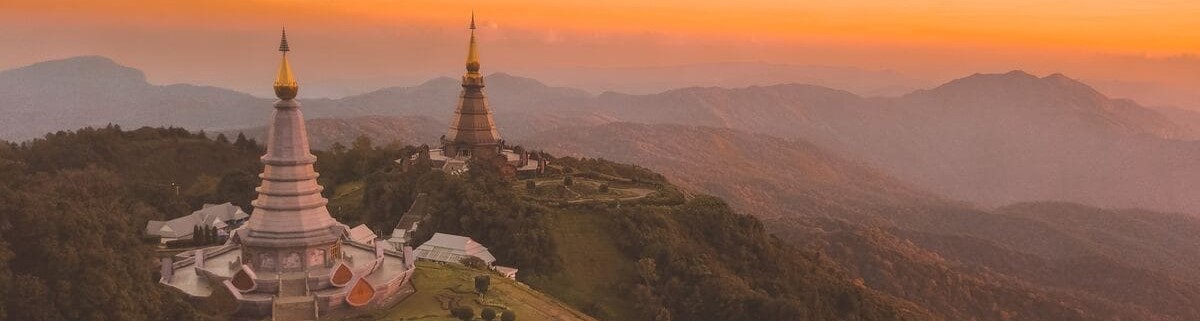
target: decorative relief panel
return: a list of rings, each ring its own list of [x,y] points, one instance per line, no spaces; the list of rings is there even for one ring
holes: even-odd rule
[[[321,249],[311,249],[309,251],[308,262],[308,266],[319,266],[325,264],[325,250]]]
[[[276,268],[276,264],[274,256],[269,253],[265,253],[259,256],[260,260],[261,260],[260,265],[263,269],[269,270],[273,270]]]
[[[300,269],[302,262],[300,253],[296,252],[289,252],[284,258],[281,263],[281,268],[286,270],[291,269]]]

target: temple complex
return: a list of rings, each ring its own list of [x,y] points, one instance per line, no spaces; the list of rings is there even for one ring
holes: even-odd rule
[[[452,173],[461,173],[468,170],[468,161],[472,159],[484,159],[499,167],[501,172],[507,176],[515,176],[517,172],[540,171],[544,166],[541,161],[535,160],[531,161],[528,153],[519,150],[515,151],[506,146],[496,127],[494,118],[483,89],[485,85],[484,78],[480,72],[480,63],[475,32],[476,28],[474,14],[472,14],[470,25],[470,38],[466,63],[466,72],[462,77],[462,88],[457,107],[452,117],[447,134],[441,138],[441,147],[429,150],[427,154],[433,167]],[[407,163],[425,155],[414,155],[410,158],[396,161],[407,167]]]
[[[317,158],[310,151],[307,133],[299,102],[295,100],[299,88],[287,59],[290,49],[284,32],[279,49],[283,56],[273,88],[277,97],[266,143],[266,153],[261,159],[264,166],[250,218],[243,226],[233,231],[225,244],[188,252],[163,260],[160,282],[195,299],[205,299],[224,291],[237,301],[236,315],[251,318],[271,317],[276,320],[311,320],[338,311],[350,313],[389,306],[413,292],[409,282],[415,269],[416,258],[407,247],[398,251],[381,242],[352,238],[351,229],[330,217],[313,165]]]

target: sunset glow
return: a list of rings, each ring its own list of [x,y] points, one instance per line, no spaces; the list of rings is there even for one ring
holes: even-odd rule
[[[312,49],[296,58],[325,78],[390,78],[409,72],[415,82],[420,76],[453,74],[456,69],[430,67],[461,60],[466,15],[473,10],[480,15],[482,52],[488,61],[486,70],[531,70],[553,66],[651,66],[727,61],[755,61],[807,65],[843,65],[874,69],[891,69],[938,80],[972,72],[1023,69],[1042,73],[1065,72],[1087,78],[1163,83],[1178,86],[1200,84],[1200,64],[1194,56],[1200,49],[1200,2],[1194,1],[884,1],[869,0],[821,1],[752,0],[744,1],[565,1],[531,0],[496,1],[280,0],[149,1],[143,0],[84,1],[6,1],[0,5],[0,44],[15,50],[0,53],[0,66],[12,67],[69,54],[102,54],[119,60],[136,58],[154,81],[203,83],[241,88],[250,84],[213,68],[259,68],[257,61],[231,61],[227,58],[265,55],[254,51],[282,25],[296,31],[299,46]],[[186,58],[206,71],[166,69],[167,61]]]

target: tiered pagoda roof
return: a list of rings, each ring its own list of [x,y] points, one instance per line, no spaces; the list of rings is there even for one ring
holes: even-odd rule
[[[323,188],[317,182],[318,175],[313,166],[317,158],[310,152],[307,132],[300,103],[295,100],[299,87],[289,66],[287,54],[290,49],[284,32],[281,41],[282,62],[273,87],[279,100],[274,104],[274,111],[266,144],[267,152],[261,159],[264,165],[262,185],[256,189],[259,197],[252,202],[254,209],[249,220],[238,236],[243,244],[248,246],[287,247],[305,246],[335,242],[344,231],[344,227],[333,219],[325,206],[328,202],[321,194]]]
[[[462,78],[462,85],[463,89],[448,132],[445,138],[446,145],[456,145],[460,147],[470,148],[496,146],[500,144],[501,138],[496,128],[494,119],[483,90],[485,86],[484,78],[480,72],[480,64],[475,33],[476,27],[473,13],[470,25],[471,34],[466,64],[466,73]]]

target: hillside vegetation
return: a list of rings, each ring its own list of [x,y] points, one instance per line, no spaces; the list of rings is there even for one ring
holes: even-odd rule
[[[929,194],[838,153],[800,140],[791,141],[737,130],[658,124],[615,123],[574,130],[554,130],[527,140],[553,153],[580,156],[603,156],[619,162],[637,163],[663,173],[674,182],[727,199],[733,207],[761,218],[770,231],[796,246],[828,255],[870,287],[920,304],[947,319],[1018,320],[1105,319],[1109,316],[1151,320],[1189,320],[1200,317],[1190,303],[1196,296],[1199,223],[1193,216],[1138,210],[1110,210],[1069,203],[1043,202],[1018,204],[990,210],[950,201]]]
[[[531,289],[527,286],[487,271],[479,270],[456,264],[444,264],[420,261],[417,265],[417,271],[412,281],[416,289],[415,293],[392,307],[347,319],[349,321],[425,320],[430,321],[451,321],[459,319],[447,313],[456,307],[469,307],[477,314],[487,307],[497,311],[513,311],[522,320],[596,321],[597,320],[565,305],[559,301],[543,293]],[[490,285],[486,296],[482,298],[473,287],[474,278],[481,275],[490,275]]]
[[[423,224],[418,237],[427,237],[435,231],[468,235],[491,247],[500,264],[521,268],[521,279],[580,310],[604,320],[646,319],[651,320],[934,320],[923,309],[852,283],[840,268],[812,254],[799,253],[770,236],[755,218],[733,212],[724,203],[706,196],[691,198],[677,192],[659,175],[639,167],[594,160],[561,159],[576,175],[631,179],[662,192],[659,196],[623,203],[586,203],[559,207],[524,201],[509,183],[488,170],[475,170],[463,177],[428,170],[397,172],[389,160],[415,148],[392,149],[373,146],[368,141],[348,148],[321,153],[319,165],[325,182],[363,183],[360,207],[343,209],[338,215],[349,223],[366,222],[374,229],[391,228],[416,193],[428,193],[434,210],[430,221]],[[0,152],[5,180],[0,196],[6,200],[1,208],[0,284],[13,284],[0,289],[24,294],[5,296],[4,315],[22,320],[188,320],[219,319],[221,314],[204,305],[191,306],[155,283],[151,245],[142,242],[140,228],[149,219],[163,219],[185,214],[207,201],[232,200],[245,205],[252,193],[260,148],[248,140],[212,139],[177,129],[141,129],[129,132],[113,127],[57,133],[24,144],[5,144]],[[571,270],[601,259],[607,269]],[[593,221],[581,225],[568,222],[581,217]],[[595,230],[590,223],[611,227]]]
[[[452,176],[420,166],[405,173],[387,169],[368,177],[360,215],[372,227],[393,225],[405,207],[417,193],[427,193],[432,217],[421,225],[416,237],[419,241],[436,231],[470,236],[491,248],[499,264],[520,267],[520,279],[603,320],[645,319],[650,320],[930,320],[922,309],[851,283],[838,267],[811,255],[803,255],[770,236],[756,218],[735,213],[721,201],[705,196],[689,198],[675,191],[659,175],[638,167],[593,160],[562,159],[553,163],[566,166],[562,172],[597,177],[635,179],[645,186],[656,186],[663,195],[630,202],[547,205],[522,201],[513,186],[479,164],[467,176]]]
[[[190,306],[178,295],[157,284],[154,245],[142,241],[142,227],[151,219],[168,219],[189,213],[206,201],[227,201],[246,205],[257,182],[251,173],[257,172],[256,157],[260,152],[252,141],[216,141],[179,129],[142,129],[126,132],[116,127],[50,134],[44,138],[20,144],[0,143],[0,299],[0,319],[49,321],[58,320],[108,320],[112,321],[163,320],[210,320],[216,313],[206,306]]]

